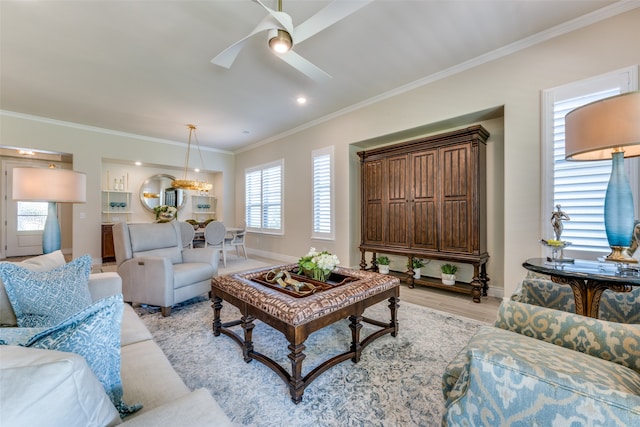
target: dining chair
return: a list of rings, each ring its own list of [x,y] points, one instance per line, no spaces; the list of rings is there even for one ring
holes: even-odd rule
[[[240,256],[239,251],[240,246],[243,251],[245,259],[249,259],[248,258],[245,245],[245,241],[246,229],[243,228],[242,230],[233,233],[233,237],[227,237],[225,240],[225,248],[235,247],[236,253],[238,257]]]
[[[222,253],[223,260],[223,264],[226,268],[226,260],[225,243],[226,229],[225,225],[221,222],[217,221],[211,221],[205,228],[204,234],[205,240],[205,248],[210,246],[216,248],[220,248]]]
[[[195,231],[192,225],[186,222],[179,222],[180,227],[181,237],[183,248],[190,247],[188,248],[193,248],[193,241],[195,237]]]

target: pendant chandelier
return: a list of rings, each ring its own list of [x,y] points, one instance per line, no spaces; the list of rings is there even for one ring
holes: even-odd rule
[[[196,126],[192,124],[188,124],[189,134],[187,152],[185,161],[183,179],[176,179],[172,181],[172,187],[187,190],[191,190],[203,192],[208,191],[212,189],[212,185],[206,181],[190,180],[188,177],[189,164],[192,136],[195,141],[197,147],[201,162],[202,169],[204,169],[204,163],[196,133]]]

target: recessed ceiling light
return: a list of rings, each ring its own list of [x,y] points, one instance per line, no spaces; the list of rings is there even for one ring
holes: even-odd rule
[[[305,97],[301,96],[296,99],[296,100],[299,105],[303,105],[306,104],[307,100]]]
[[[139,161],[136,161],[135,164],[136,166],[140,166],[143,164]]]

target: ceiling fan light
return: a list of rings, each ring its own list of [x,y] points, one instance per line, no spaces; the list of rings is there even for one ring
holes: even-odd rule
[[[292,39],[290,35],[287,31],[278,29],[274,32],[270,32],[269,45],[272,50],[277,53],[282,54],[287,52],[291,49],[293,44]]]

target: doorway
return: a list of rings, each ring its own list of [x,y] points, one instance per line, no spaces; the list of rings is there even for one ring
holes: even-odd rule
[[[39,153],[20,155],[17,150],[3,148],[0,152],[2,184],[0,188],[0,197],[3,201],[0,213],[1,226],[0,241],[0,259],[10,257],[33,256],[42,254],[42,234],[47,214],[47,202],[22,202],[14,201],[12,197],[13,169],[17,167],[37,167],[46,168],[53,162],[58,168],[71,169],[70,155]],[[64,251],[66,241],[70,251],[71,238],[72,209],[64,204],[57,204],[58,219],[61,223],[63,249]]]

